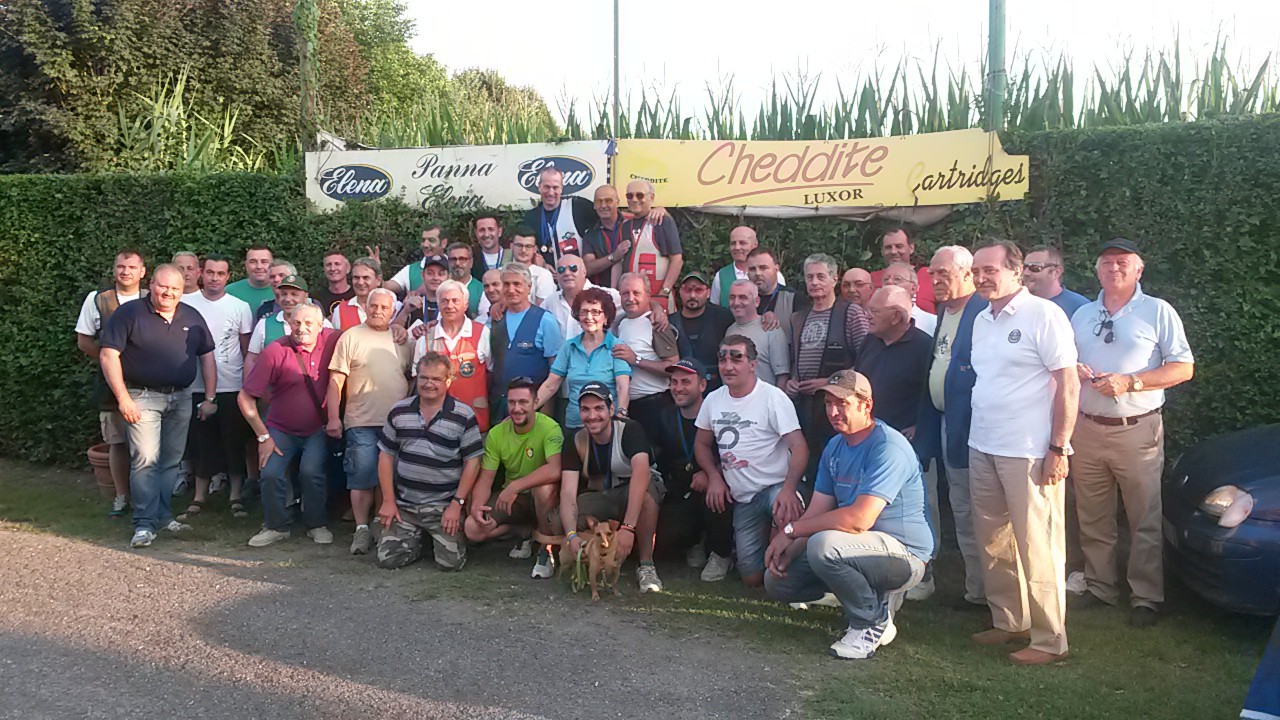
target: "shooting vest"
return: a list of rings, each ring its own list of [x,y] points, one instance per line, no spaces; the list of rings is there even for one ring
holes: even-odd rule
[[[722,268],[717,272],[720,292],[718,304],[723,307],[728,307],[729,295],[732,283],[738,280],[734,263],[730,264]]]
[[[539,220],[537,234],[539,241],[539,251],[547,262],[553,266],[558,263],[560,258],[567,254],[582,256],[583,233],[576,225],[574,217],[572,197],[564,197],[557,209],[548,213],[544,206],[540,205],[535,209]]]
[[[846,328],[849,303],[842,299],[837,299],[830,312],[824,349],[815,378],[799,378],[800,339],[805,323],[813,308],[795,312],[792,319],[792,360],[793,376],[796,380],[827,378],[839,370],[853,368],[856,360],[856,348],[846,347]],[[812,449],[821,446],[835,434],[825,416],[825,404],[820,396],[800,393],[795,398],[797,414],[802,426],[810,429],[806,436]]]
[[[117,292],[113,286],[99,290],[95,295],[94,302],[100,318],[98,331],[95,336],[95,340],[99,339],[110,318],[120,306]],[[109,387],[99,365],[97,371],[97,384],[96,393],[99,409],[103,411],[113,411],[118,409],[118,402]],[[139,291],[138,301],[147,296],[148,290],[144,288]]]
[[[289,329],[283,318],[283,310],[263,318],[264,328],[264,336],[263,345],[264,349],[268,345],[276,340],[289,334]]]
[[[658,302],[664,310],[669,310],[669,298],[660,296],[659,292],[667,275],[670,262],[668,257],[662,254],[653,237],[654,226],[646,220],[642,221],[633,219],[625,221],[626,225],[624,232],[629,230],[633,244],[627,262],[627,271],[641,274],[648,278],[650,292],[653,300]]]
[[[525,376],[540,384],[549,376],[550,362],[535,344],[537,333],[542,317],[546,312],[543,308],[531,305],[517,329],[514,338],[510,339],[507,328],[509,314],[491,325],[490,342],[494,363],[496,382],[491,383],[491,407],[497,405],[499,398],[505,399],[506,386],[514,378]],[[500,416],[505,416],[505,405],[501,405]]]
[[[335,329],[342,331],[349,329],[364,322],[364,317],[359,306],[348,301],[344,301],[337,306],[337,317],[338,325]]]
[[[449,394],[457,400],[471,407],[475,414],[481,432],[487,432],[490,426],[489,397],[489,371],[485,364],[479,360],[478,343],[484,327],[472,320],[465,319],[463,328],[469,327],[470,336],[461,333],[451,351],[444,338],[432,336],[431,350],[447,355],[450,359],[454,369],[454,378],[449,388]]]

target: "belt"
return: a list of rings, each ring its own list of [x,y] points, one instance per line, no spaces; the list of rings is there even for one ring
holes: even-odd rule
[[[144,390],[165,394],[170,394],[187,390],[186,386],[148,386],[132,383],[126,383],[127,389]]]
[[[1136,425],[1140,419],[1153,415],[1161,413],[1161,409],[1157,408],[1142,414],[1128,417],[1116,417],[1098,416],[1080,413],[1086,418],[1096,423],[1106,426],[1123,426]]]

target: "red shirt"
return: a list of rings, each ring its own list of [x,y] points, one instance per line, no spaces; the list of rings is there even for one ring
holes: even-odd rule
[[[308,437],[323,429],[328,419],[318,410],[300,368],[297,357],[300,354],[311,378],[316,394],[323,406],[329,380],[329,365],[340,333],[325,327],[320,333],[314,349],[309,353],[298,348],[289,337],[281,338],[265,347],[242,389],[254,398],[261,398],[270,390],[271,398],[265,425],[295,436]]]
[[[917,267],[917,274],[918,287],[915,305],[930,314],[937,314],[935,297],[931,282],[931,276],[927,267]],[[884,270],[878,270],[870,273],[874,289],[882,287],[882,281]]]

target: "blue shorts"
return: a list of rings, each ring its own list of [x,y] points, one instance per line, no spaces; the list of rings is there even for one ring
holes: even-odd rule
[[[378,486],[378,472],[379,450],[378,445],[379,427],[356,427],[345,429],[346,448],[343,465],[345,471],[348,490],[370,490]]]
[[[743,578],[761,574],[765,571],[764,559],[766,550],[771,539],[771,529],[773,525],[772,506],[782,489],[783,484],[779,483],[757,493],[750,502],[736,502],[732,503],[734,537],[738,571]]]

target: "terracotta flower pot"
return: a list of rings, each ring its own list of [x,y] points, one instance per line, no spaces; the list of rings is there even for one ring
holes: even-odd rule
[[[109,445],[102,443],[90,447],[87,451],[87,455],[94,474],[99,491],[104,498],[110,500],[115,498],[115,488],[110,468],[109,457]]]

